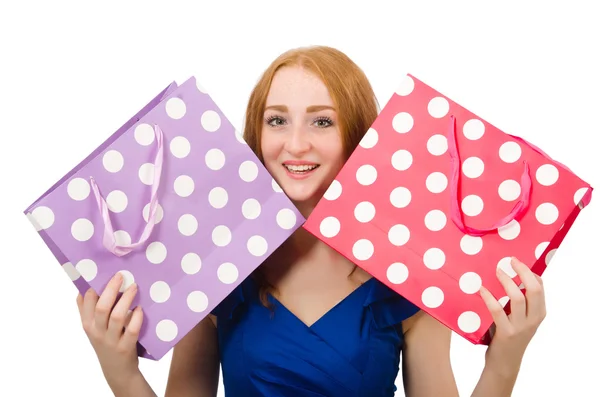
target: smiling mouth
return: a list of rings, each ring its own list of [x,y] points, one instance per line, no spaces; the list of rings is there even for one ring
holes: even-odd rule
[[[300,174],[306,174],[313,171],[320,166],[318,164],[308,165],[298,165],[282,164],[290,173],[302,175]]]

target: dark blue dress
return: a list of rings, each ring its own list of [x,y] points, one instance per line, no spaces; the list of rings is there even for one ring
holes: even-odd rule
[[[273,311],[260,303],[256,282],[250,276],[238,286],[213,312],[217,317],[218,338],[226,397],[248,397],[263,396],[294,397],[298,396],[317,397],[344,397],[361,396],[376,397],[393,396],[396,388],[394,383],[400,367],[400,350],[404,340],[400,322],[419,311],[417,307],[373,277],[359,287],[311,326],[307,326],[270,294],[269,299],[274,305]]]

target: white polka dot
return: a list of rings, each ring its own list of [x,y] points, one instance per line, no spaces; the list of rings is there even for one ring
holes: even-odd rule
[[[218,278],[222,283],[227,284],[231,284],[237,281],[239,274],[237,267],[233,263],[227,262],[220,265],[217,271]]]
[[[183,214],[178,220],[178,229],[181,234],[185,236],[191,236],[197,232],[198,226],[198,222],[195,216],[191,214]]]
[[[360,146],[366,149],[368,149],[372,148],[377,144],[378,140],[378,135],[377,131],[373,128],[369,128],[367,132],[363,137],[359,143]]]
[[[441,249],[437,248],[429,248],[425,253],[423,257],[423,261],[426,267],[432,270],[436,270],[441,268],[445,263],[445,258],[446,260],[445,254]]]
[[[498,229],[498,233],[501,238],[505,240],[512,240],[516,238],[520,234],[520,230],[521,230],[519,222],[515,220],[511,220],[507,225],[503,226]]]
[[[450,107],[449,102],[445,98],[441,97],[432,98],[428,104],[428,111],[431,116],[435,118],[440,118],[445,116],[448,112]]]
[[[587,192],[588,190],[587,186],[582,188],[578,189],[574,195],[573,199],[575,204],[575,205],[579,205],[581,201]]]
[[[98,269],[96,264],[93,260],[89,259],[82,259],[76,264],[75,269],[80,273],[84,280],[88,282],[93,280],[97,275]]]
[[[153,143],[155,138],[155,133],[154,128],[150,125],[146,123],[142,123],[137,125],[134,131],[134,137],[138,144],[143,146],[147,146]]]
[[[153,184],[154,180],[154,173],[155,169],[154,164],[150,163],[146,163],[141,165],[138,172],[138,176],[141,182],[146,185],[150,186]]]
[[[392,245],[399,246],[403,246],[409,241],[410,237],[410,230],[406,226],[401,224],[398,224],[391,227],[388,232],[388,239]]]
[[[208,151],[205,156],[205,162],[208,168],[212,170],[220,170],[224,166],[225,162],[225,155],[220,149],[213,148]]]
[[[503,296],[503,297],[498,300],[498,301],[502,307],[505,307],[506,305],[509,301],[509,297],[507,296]]]
[[[104,168],[109,172],[114,173],[119,172],[122,168],[124,164],[124,159],[121,153],[115,150],[108,150],[104,155],[102,160]]]
[[[356,205],[354,211],[354,215],[357,220],[362,223],[365,223],[370,221],[374,218],[376,210],[375,211],[375,206],[371,203],[367,201],[363,201]]]
[[[320,224],[320,232],[323,236],[327,238],[331,238],[335,236],[339,233],[341,225],[338,219],[332,216],[330,216],[323,219]]]
[[[191,150],[191,146],[189,140],[182,136],[178,136],[173,138],[170,144],[170,150],[173,155],[178,158],[184,158],[189,155]]]
[[[244,138],[242,133],[238,132],[240,131],[235,130],[234,133],[234,135],[237,141],[242,144],[247,144],[247,143]]]
[[[171,320],[165,319],[157,323],[156,329],[156,334],[158,338],[162,341],[166,342],[170,342],[174,340],[177,336],[178,332],[178,328],[175,322]]]
[[[520,197],[521,193],[521,188],[519,182],[512,180],[505,180],[500,184],[498,189],[498,193],[501,199],[505,201],[513,201]]]
[[[446,137],[440,134],[437,134],[430,137],[427,142],[427,148],[430,154],[437,156],[443,155],[447,151],[448,147],[448,142]]]
[[[389,281],[393,284],[399,284],[404,283],[407,279],[409,275],[409,271],[406,265],[402,263],[398,262],[397,263],[393,263],[387,268],[386,275]]]
[[[461,204],[461,208],[464,214],[468,216],[475,216],[479,215],[482,211],[484,207],[484,202],[479,196],[475,195],[468,195],[463,199]]]
[[[396,170],[403,171],[407,170],[412,165],[413,159],[412,155],[409,151],[401,149],[395,152],[392,156],[391,161],[392,165]]]
[[[279,210],[276,216],[276,221],[279,227],[285,230],[290,230],[296,225],[297,219],[295,212],[287,208]]]
[[[93,223],[89,220],[85,218],[80,218],[72,223],[71,229],[71,233],[74,238],[79,241],[83,242],[89,240],[93,236],[94,232],[94,227]]]
[[[69,183],[67,187],[67,191],[70,198],[77,201],[81,201],[86,199],[89,195],[91,190],[90,185],[85,179],[81,178],[73,178]]]
[[[462,173],[469,178],[477,178],[483,174],[484,170],[484,162],[480,158],[476,157],[471,157],[466,159],[463,163],[462,168]]]
[[[558,208],[554,204],[546,202],[548,203],[543,203],[539,205],[536,209],[535,215],[538,222],[544,225],[549,225],[554,223],[558,219],[559,213]]]
[[[535,255],[536,259],[539,259],[542,255],[548,246],[549,244],[550,243],[546,241],[539,244],[537,246],[535,250]]]
[[[164,214],[163,207],[159,204],[157,204],[155,215],[155,224],[157,224],[161,222],[163,218]],[[150,203],[149,203],[144,206],[142,213],[144,219],[147,223],[149,221],[150,207]]]
[[[219,225],[213,229],[211,237],[213,242],[216,246],[223,247],[227,246],[231,242],[232,234],[230,230],[227,226],[223,225]]]
[[[149,244],[146,249],[146,257],[149,262],[155,264],[160,264],[165,260],[167,255],[167,251],[166,246],[162,243],[157,241]]]
[[[122,282],[120,287],[119,292],[122,293],[130,287],[135,281],[134,275],[129,271],[127,270],[121,270],[117,273],[120,273],[122,277]]]
[[[352,250],[354,257],[358,260],[362,261],[367,260],[373,255],[374,251],[374,246],[369,240],[365,239],[360,239],[354,243]]]
[[[278,193],[282,193],[283,191],[282,189],[276,181],[274,178],[271,182],[273,190]]]
[[[258,174],[258,166],[252,161],[247,160],[243,162],[240,166],[238,171],[241,179],[246,182],[252,182],[257,178]]]
[[[171,292],[170,286],[164,281],[155,281],[151,286],[149,292],[151,298],[154,302],[159,303],[164,303],[170,298]]]
[[[123,211],[127,208],[128,202],[128,198],[126,194],[122,191],[118,190],[113,190],[107,195],[106,200],[109,210],[115,213],[119,213]]]
[[[390,194],[390,201],[393,206],[397,208],[404,208],[410,204],[412,196],[410,190],[404,187],[395,187]]]
[[[219,209],[225,207],[228,201],[228,193],[224,188],[220,187],[216,187],[211,189],[208,195],[208,199],[210,204],[213,208]]]
[[[475,255],[480,252],[483,247],[483,239],[480,237],[468,235],[464,235],[461,239],[460,243],[460,247],[463,252],[468,255]]]
[[[242,212],[243,216],[247,219],[255,219],[260,215],[261,211],[261,206],[259,202],[255,199],[252,198],[245,200],[242,205]]]
[[[431,210],[426,214],[425,219],[425,224],[428,229],[432,231],[440,231],[445,227],[447,220],[445,213],[440,210]]]
[[[511,264],[511,257],[504,257],[498,262],[497,267],[504,271],[507,274],[512,278],[516,276],[517,274],[515,270],[513,268]]]
[[[414,81],[410,76],[406,75],[401,81],[395,92],[396,92],[397,95],[402,96],[406,96],[410,94],[414,89]]]
[[[537,169],[536,174],[536,180],[542,185],[546,186],[550,186],[557,182],[559,175],[559,171],[554,165],[550,164],[544,164]]]
[[[482,121],[478,119],[470,119],[464,124],[463,129],[463,134],[467,139],[472,140],[478,140],[483,136],[485,131],[485,127]]]
[[[36,229],[42,230],[47,229],[54,224],[55,218],[53,211],[49,207],[45,206],[39,206],[34,209],[31,214],[36,223]]]
[[[558,249],[552,249],[547,253],[545,258],[545,262],[547,266],[549,265],[557,250]]]
[[[199,255],[193,252],[189,252],[182,257],[181,263],[181,267],[183,271],[187,274],[191,275],[195,274],[199,272],[202,266],[202,261]]]
[[[446,188],[448,184],[448,180],[444,173],[438,172],[433,172],[427,177],[426,182],[426,186],[428,190],[432,193],[439,193],[443,192]]]
[[[186,175],[180,175],[175,179],[174,184],[174,189],[176,194],[181,197],[188,197],[194,192],[195,186],[194,180],[190,176]]]
[[[482,285],[482,279],[477,273],[473,272],[466,272],[460,277],[459,282],[459,286],[462,291],[466,294],[473,294],[479,291]]]
[[[502,160],[507,163],[514,163],[520,158],[521,154],[521,148],[518,143],[512,141],[508,141],[501,146],[499,150],[499,155]]]
[[[188,295],[186,300],[188,308],[192,311],[198,313],[204,312],[208,307],[209,302],[208,297],[204,292],[200,291],[193,291]]]
[[[258,235],[254,235],[248,239],[247,244],[247,248],[250,253],[254,256],[260,257],[266,254],[268,249],[268,243],[264,237]]]
[[[217,131],[221,125],[221,119],[219,115],[216,111],[211,110],[207,110],[202,114],[201,119],[201,124],[204,130],[211,132]]]
[[[325,199],[330,201],[335,200],[340,197],[340,196],[342,192],[342,186],[340,182],[336,180],[334,180],[330,185],[324,194]]]
[[[461,314],[458,318],[458,325],[459,329],[465,333],[471,333],[476,332],[480,328],[481,324],[481,320],[478,314],[474,312],[470,311],[466,311]]]
[[[168,116],[174,119],[181,119],[185,115],[186,111],[186,105],[184,101],[179,98],[170,98],[166,103],[166,112]]]
[[[75,281],[79,279],[81,275],[75,268],[72,264],[71,262],[67,262],[62,265],[63,269],[71,281]]]
[[[357,170],[356,174],[356,178],[358,182],[362,185],[367,186],[373,184],[377,178],[377,170],[372,165],[368,165],[363,165]]]
[[[440,307],[444,300],[444,292],[438,287],[432,286],[425,289],[422,294],[421,299],[424,305],[429,308],[435,308]]]
[[[113,233],[115,239],[116,245],[123,246],[130,245],[131,243],[131,237],[127,231],[123,230],[118,230]]]
[[[405,112],[400,112],[394,116],[392,122],[392,126],[395,131],[399,133],[405,133],[409,132],[412,128],[414,124],[413,117],[409,113]]]

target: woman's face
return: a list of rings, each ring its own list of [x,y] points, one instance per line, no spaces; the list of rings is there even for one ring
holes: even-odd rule
[[[339,118],[326,86],[317,76],[299,67],[286,67],[278,70],[273,79],[266,103],[262,132],[261,147],[265,165],[286,194],[303,210],[313,208],[340,170],[344,163],[342,142],[338,124]]]

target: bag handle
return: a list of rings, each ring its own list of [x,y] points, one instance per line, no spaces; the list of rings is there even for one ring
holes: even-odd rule
[[[103,244],[108,251],[119,257],[126,255],[136,248],[144,244],[151,234],[155,225],[155,218],[158,205],[157,191],[160,185],[160,179],[162,171],[163,161],[163,133],[159,126],[155,124],[154,129],[158,146],[154,164],[154,178],[151,190],[151,198],[148,219],[138,242],[125,245],[117,245],[107,203],[99,191],[98,187],[93,177],[90,176],[91,186],[95,196],[97,204],[101,214],[104,225]]]
[[[451,197],[451,217],[456,226],[464,233],[473,236],[482,236],[508,224],[513,220],[519,219],[525,211],[529,208],[532,185],[531,178],[529,174],[529,164],[524,160],[524,169],[520,181],[522,192],[520,200],[516,203],[510,213],[488,228],[482,229],[473,228],[464,224],[463,215],[459,202],[460,196],[460,170],[461,162],[457,146],[456,133],[456,120],[454,114],[449,117],[451,122],[448,134],[448,144],[451,161],[451,179],[450,183]]]

